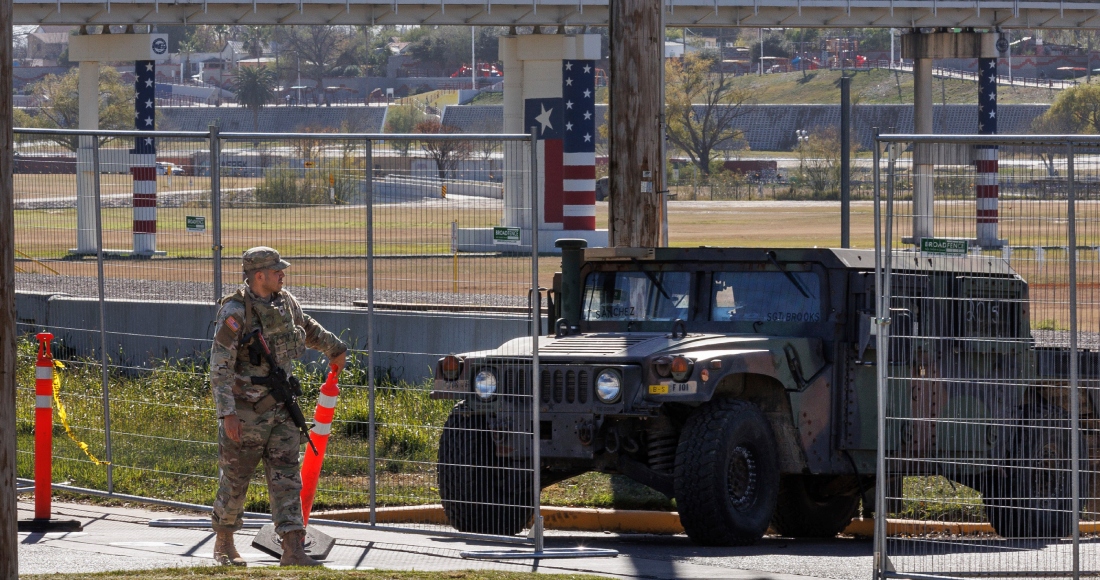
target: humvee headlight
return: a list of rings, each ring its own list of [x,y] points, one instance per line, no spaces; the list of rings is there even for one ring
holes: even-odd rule
[[[493,396],[497,389],[497,378],[491,369],[486,368],[479,371],[475,377],[474,386],[475,391],[480,398],[487,400]]]
[[[686,382],[691,376],[693,368],[693,361],[683,356],[677,356],[672,359],[670,366],[671,377],[676,382]]]
[[[440,362],[440,369],[442,377],[446,380],[450,381],[454,381],[460,376],[462,368],[462,359],[454,355],[449,355],[442,358]]]
[[[621,393],[621,377],[618,371],[611,369],[606,369],[599,373],[596,380],[595,385],[596,394],[599,400],[606,404],[613,403],[618,400]]]

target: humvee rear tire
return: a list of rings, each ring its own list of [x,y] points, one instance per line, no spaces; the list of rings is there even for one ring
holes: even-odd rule
[[[780,535],[797,538],[827,538],[834,537],[848,526],[857,513],[860,499],[858,492],[825,496],[817,492],[829,481],[827,477],[807,475],[786,475],[781,478],[775,513],[772,519],[772,525]]]
[[[459,404],[452,411],[445,424],[439,443],[437,477],[444,512],[450,524],[459,531],[478,534],[513,535],[523,530],[532,516],[532,475],[529,464],[497,458],[490,431],[486,430],[485,417],[465,413],[465,404]]]
[[[674,486],[681,522],[690,538],[697,544],[719,546],[747,545],[756,542],[766,532],[775,509],[779,481],[778,450],[770,425],[759,409],[751,403],[729,399],[718,399],[695,410],[688,419],[682,432],[677,451]]]
[[[1070,433],[1065,427],[1066,414],[1063,410],[1045,406],[1025,408],[1019,416],[1025,420],[1025,426],[1015,429],[1006,453],[1005,468],[990,475],[993,479],[983,487],[983,501],[990,524],[999,535],[1006,538],[1062,538],[1071,535],[1077,519],[1073,517],[1070,466]]]

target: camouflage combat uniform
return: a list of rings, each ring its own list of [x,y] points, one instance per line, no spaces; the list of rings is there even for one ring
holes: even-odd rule
[[[276,403],[265,385],[253,385],[247,377],[267,376],[269,367],[266,360],[255,366],[250,363],[248,349],[239,341],[254,330],[261,329],[278,364],[291,375],[291,363],[309,348],[322,352],[330,359],[348,350],[343,342],[303,312],[297,300],[285,290],[276,293],[264,301],[243,285],[236,293],[223,299],[216,320],[217,327],[210,362],[212,390],[219,424],[219,484],[212,514],[212,523],[215,530],[239,530],[242,525],[241,515],[249,483],[260,460],[264,461],[266,478],[275,528],[278,534],[304,529],[300,497],[299,450],[305,441],[283,404]],[[242,425],[241,442],[235,442],[227,436],[222,418],[236,413]],[[278,258],[278,253],[271,250],[279,263],[289,265]]]

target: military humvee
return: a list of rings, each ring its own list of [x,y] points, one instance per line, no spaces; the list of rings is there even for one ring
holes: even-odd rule
[[[550,316],[555,334],[539,338],[540,425],[532,430],[530,338],[515,339],[498,350],[447,356],[437,364],[433,398],[458,398],[439,441],[438,484],[448,519],[460,531],[514,535],[531,517],[531,437],[519,434],[538,433],[542,486],[590,471],[622,474],[675,498],[685,532],[700,545],[738,545],[757,541],[771,525],[784,536],[827,537],[844,530],[875,484],[877,423],[874,254],[867,250],[723,248],[584,248],[582,241],[562,240],[562,272],[555,278]],[[887,416],[913,419],[889,421],[886,445],[889,452],[906,456],[905,475],[939,474],[981,491],[990,521],[1002,536],[1068,535],[1070,487],[1066,469],[1046,469],[1041,462],[1069,458],[1068,430],[1048,430],[1040,441],[1033,429],[1011,428],[1012,421],[921,421],[970,414],[972,418],[1024,419],[1036,426],[1065,420],[1066,410],[1026,380],[1046,373],[1054,385],[1067,357],[1053,349],[1036,349],[1029,326],[1027,284],[1001,260],[974,256],[943,260],[933,270],[929,260],[904,260],[894,268],[892,309],[891,375],[911,377],[892,389]]]

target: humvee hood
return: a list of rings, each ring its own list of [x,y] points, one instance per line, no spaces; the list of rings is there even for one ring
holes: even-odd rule
[[[539,336],[539,354],[541,360],[588,360],[594,358],[628,359],[635,360],[665,353],[702,357],[719,351],[727,353],[731,350],[768,350],[775,338],[758,335],[747,335],[735,336],[716,334],[697,333],[675,338],[667,333],[585,333],[561,337]],[[484,357],[531,356],[530,337],[512,339],[496,350],[467,353],[467,356]],[[799,342],[805,339],[792,339]]]

